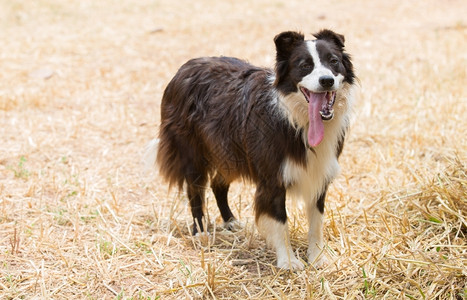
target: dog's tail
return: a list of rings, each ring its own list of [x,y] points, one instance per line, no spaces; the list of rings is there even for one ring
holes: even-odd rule
[[[153,171],[156,167],[156,160],[158,147],[160,139],[156,138],[146,144],[148,145],[146,145],[142,160],[143,166],[145,172],[149,172]]]

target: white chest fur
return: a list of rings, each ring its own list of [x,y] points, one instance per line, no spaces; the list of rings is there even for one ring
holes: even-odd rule
[[[282,176],[285,184],[288,188],[287,193],[293,197],[300,197],[307,202],[311,201],[315,202],[324,190],[326,183],[330,183],[338,173],[340,168],[337,160],[336,153],[339,139],[345,134],[345,131],[349,125],[349,115],[353,98],[353,90],[348,84],[344,84],[342,90],[338,91],[335,105],[335,116],[333,120],[325,123],[324,133],[324,137],[321,143],[313,151],[307,150],[306,166],[298,164],[289,158],[284,159],[282,163]],[[307,142],[307,135],[308,121],[306,118],[306,105],[302,104],[303,100],[303,96],[297,94],[282,98],[283,110],[291,122],[295,121],[303,129],[303,141]]]
[[[306,166],[300,165],[287,157],[282,164],[282,174],[284,182],[288,188],[287,192],[293,197],[300,197],[307,201],[316,201],[323,191],[326,183],[331,182],[339,172],[339,165],[336,156],[336,152],[338,140],[343,130],[338,122],[325,126],[325,137],[322,143],[314,149],[314,154],[311,150],[307,150]]]

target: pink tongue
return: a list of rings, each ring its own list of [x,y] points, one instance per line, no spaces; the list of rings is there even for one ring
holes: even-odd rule
[[[325,93],[309,93],[309,102],[308,106],[309,122],[308,138],[308,142],[311,147],[315,147],[319,145],[324,137],[324,125],[320,113],[321,108],[322,109],[323,105],[326,100]]]

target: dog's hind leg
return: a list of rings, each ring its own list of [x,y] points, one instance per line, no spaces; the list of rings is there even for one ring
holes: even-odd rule
[[[211,187],[215,196],[217,204],[226,228],[230,230],[234,229],[236,220],[229,206],[228,201],[228,192],[230,183],[226,182],[223,176],[218,173],[212,179],[211,183]]]
[[[186,177],[187,188],[187,192],[194,222],[192,234],[195,235],[199,232],[204,232],[205,228],[204,225],[206,225],[204,219],[204,209],[205,191],[207,180],[207,176],[201,172],[197,172],[191,171]]]

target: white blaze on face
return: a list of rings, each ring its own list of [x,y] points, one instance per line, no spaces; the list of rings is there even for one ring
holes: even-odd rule
[[[324,138],[324,128],[323,119],[326,115],[326,120],[330,120],[333,116],[333,102],[335,98],[335,93],[333,92],[339,88],[343,80],[343,76],[339,73],[336,77],[329,68],[322,64],[317,48],[317,41],[307,41],[306,44],[310,55],[313,61],[314,67],[311,73],[302,78],[302,79],[299,83],[299,88],[303,93],[308,103],[308,119],[309,123],[307,137],[309,146],[314,147],[318,146]],[[326,81],[332,83],[332,86],[327,85],[323,86],[320,82],[321,78]]]
[[[303,78],[299,84],[299,86],[302,86],[313,92],[319,92],[323,90],[319,82],[319,78],[323,76],[331,76],[334,80],[334,86],[329,90],[337,90],[341,85],[344,79],[343,75],[339,74],[337,76],[333,74],[333,72],[322,64],[316,46],[316,41],[307,41],[307,47],[310,54],[313,60],[314,68],[312,72]]]

